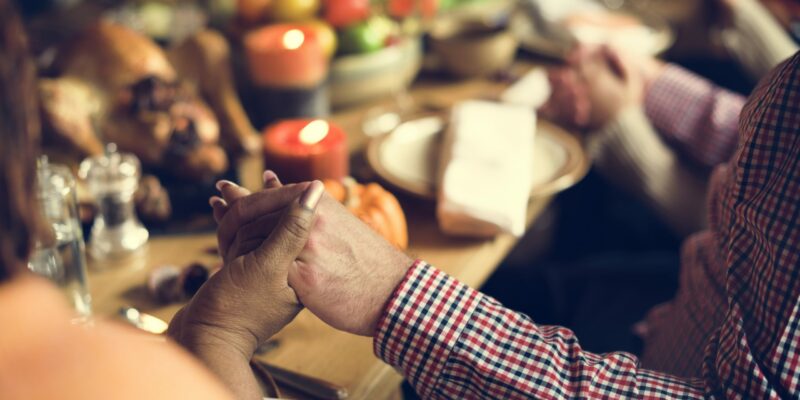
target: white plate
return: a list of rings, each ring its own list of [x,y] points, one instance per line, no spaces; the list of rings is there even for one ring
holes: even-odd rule
[[[422,118],[404,123],[390,134],[372,139],[367,150],[367,158],[369,163],[379,176],[392,185],[410,193],[426,198],[434,199],[436,195],[436,181],[441,133],[445,125],[443,118],[434,116]],[[537,132],[534,142],[533,182],[532,197],[550,195],[570,187],[582,179],[588,171],[589,163],[583,148],[578,140],[560,128],[548,122],[539,120]]]

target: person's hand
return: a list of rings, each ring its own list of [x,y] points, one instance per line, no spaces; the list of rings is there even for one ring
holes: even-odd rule
[[[273,171],[266,170],[263,175],[264,189],[254,194],[245,188],[228,181],[219,181],[217,187],[222,197],[212,196],[209,201],[219,227],[217,233],[219,253],[225,262],[248,253],[258,247],[265,238],[273,231],[286,207],[304,191],[308,188],[309,183],[282,185]]]
[[[552,91],[551,98],[538,110],[545,118],[571,129],[583,129],[588,125],[591,106],[588,96],[587,88],[576,70],[570,66],[552,68],[547,72]]]
[[[356,217],[336,200],[326,194],[319,203],[317,219],[306,247],[301,253],[296,264],[289,274],[289,283],[305,306],[323,321],[335,328],[359,335],[372,336],[390,298],[413,263],[412,259],[389,243]]]
[[[591,54],[577,66],[578,72],[587,88],[587,94],[591,107],[588,120],[587,128],[591,130],[600,129],[617,116],[620,111],[629,106],[643,103],[645,91],[645,81],[643,75],[629,59],[625,59],[616,51],[604,46]]]
[[[298,186],[287,187],[270,194],[270,202],[263,201],[263,197],[253,197],[262,200],[256,207],[261,207],[270,218],[274,218],[276,210],[281,211],[280,218],[267,237],[263,235],[257,243],[252,242],[237,244],[240,239],[232,239],[231,243],[238,249],[248,248],[235,256],[227,254],[225,266],[208,280],[187,306],[178,313],[171,324],[168,334],[177,341],[197,354],[224,348],[235,351],[248,361],[258,345],[266,340],[291,321],[302,308],[293,289],[289,287],[287,276],[290,269],[296,269],[296,260],[306,243],[313,223],[315,208],[325,188],[320,181],[304,185],[305,189],[299,199],[290,195],[298,193]],[[215,215],[222,216],[222,222],[239,223],[243,213],[251,211],[246,207],[234,205],[248,198],[239,198],[226,210],[219,210],[215,206]],[[235,188],[223,188],[223,193]],[[268,203],[269,209],[262,208]]]
[[[601,128],[617,115],[625,107],[642,103],[647,85],[658,76],[661,70],[661,63],[651,58],[639,58],[624,56],[611,48],[604,46],[592,49],[582,48],[571,57],[569,65],[550,71],[550,79],[553,86],[553,95],[548,103],[543,109],[543,116],[568,127],[591,131]]]
[[[335,328],[362,335],[372,335],[389,298],[413,262],[407,255],[392,246],[330,196],[324,195],[318,207],[316,221],[306,246],[288,272],[289,285],[294,289],[303,304],[324,321]],[[238,241],[242,245],[230,246],[227,252],[229,257],[236,257],[249,249],[251,243],[257,243],[269,234],[271,228],[266,224],[257,224],[251,229],[236,229],[242,226],[240,219],[230,217],[231,204],[241,200],[251,205],[241,209],[249,211],[245,218],[256,219],[265,218],[271,214],[267,202],[280,204],[281,200],[269,199],[270,195],[283,188],[275,175],[268,171],[265,175],[265,186],[270,189],[247,197],[248,192],[240,188],[223,191],[224,199],[213,200],[215,213],[220,221],[219,235],[220,241]],[[251,214],[254,209],[263,211],[263,216]]]

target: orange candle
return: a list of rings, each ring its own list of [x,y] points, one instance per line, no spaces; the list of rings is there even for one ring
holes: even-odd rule
[[[295,119],[282,121],[267,128],[264,134],[264,152],[265,168],[274,170],[283,182],[293,183],[319,179],[341,179],[349,175],[349,162],[346,135],[343,130],[334,124],[324,120]]]
[[[257,86],[285,88],[290,87],[308,87],[317,85],[327,77],[328,61],[326,56],[314,33],[310,28],[299,25],[287,24],[274,24],[249,32],[244,39],[244,45],[248,68],[252,80]]]

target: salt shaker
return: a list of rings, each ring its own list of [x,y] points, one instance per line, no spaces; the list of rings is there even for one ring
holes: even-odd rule
[[[118,258],[130,254],[141,248],[148,241],[149,233],[135,215],[134,193],[137,189],[141,173],[140,161],[132,154],[118,152],[115,144],[108,144],[105,154],[89,158],[82,162],[80,168],[80,177],[86,181],[89,190],[94,198],[99,210],[92,229],[89,252],[95,259]]]

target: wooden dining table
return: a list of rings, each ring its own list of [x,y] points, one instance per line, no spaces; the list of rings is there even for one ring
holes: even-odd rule
[[[374,356],[372,339],[338,331],[328,326],[305,309],[274,338],[279,345],[259,358],[271,364],[345,387],[352,399],[373,399],[398,398],[402,375]],[[217,266],[221,261],[215,252],[216,244],[214,232],[190,234],[154,236],[140,253],[124,260],[99,262],[91,261],[89,281],[95,315],[114,316],[122,306],[132,306],[168,321],[182,304],[161,305],[150,299],[145,290],[146,275],[153,268],[165,265],[183,266],[195,262]],[[408,254],[427,261],[472,287],[479,288],[495,270],[519,239],[505,234],[486,240],[456,238],[444,235],[437,225],[434,202],[397,193],[407,215],[410,242]],[[493,98],[507,86],[506,82],[490,79],[458,81],[439,78],[423,79],[414,84],[410,93],[416,103],[428,107],[446,108],[458,101],[470,98]],[[391,104],[391,98],[335,112],[331,118],[348,132],[349,145],[356,164],[369,139],[362,133],[361,122],[372,107]],[[261,177],[258,157],[243,161],[241,171],[252,171],[242,176],[242,184],[257,189]],[[529,227],[549,204],[553,196],[532,198],[528,212]],[[520,62],[512,70],[518,73],[530,68],[533,64]]]

